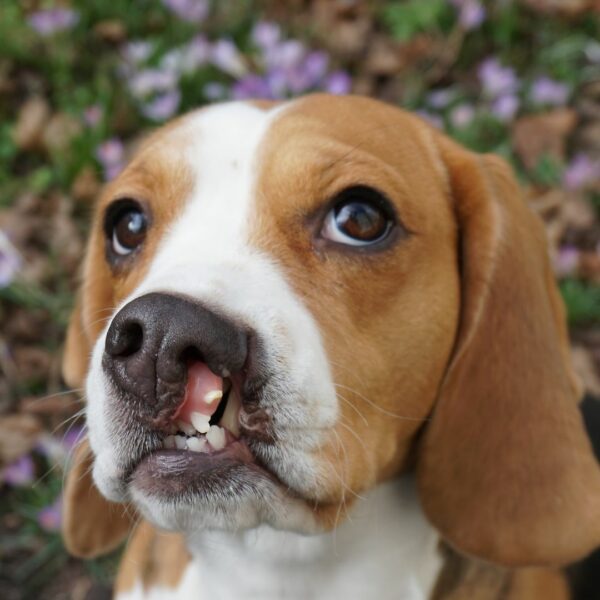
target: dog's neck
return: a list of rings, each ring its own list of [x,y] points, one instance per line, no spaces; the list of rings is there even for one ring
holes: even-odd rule
[[[200,588],[207,599],[261,598],[266,600],[283,598],[296,599],[367,598],[421,600],[429,598],[442,564],[438,548],[438,536],[425,519],[419,506],[412,479],[406,477],[382,485],[357,501],[346,521],[331,533],[313,536],[278,531],[266,526],[243,532],[231,533],[204,531],[189,539],[188,544],[194,558],[182,582],[181,597],[185,596],[183,588],[188,588],[196,598]]]

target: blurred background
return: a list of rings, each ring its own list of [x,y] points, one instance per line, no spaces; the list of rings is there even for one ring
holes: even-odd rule
[[[69,453],[83,432],[81,390],[66,390],[60,376],[61,347],[78,275],[90,211],[101,184],[117,175],[140,136],[177,114],[213,101],[257,97],[282,99],[317,90],[370,95],[415,111],[473,150],[499,153],[512,162],[533,208],[546,222],[552,261],[568,310],[574,362],[590,396],[600,396],[600,4],[597,0],[387,0],[364,2],[356,0],[64,0],[1,0],[0,5],[0,599],[105,598],[119,555],[86,562],[67,557],[59,537],[62,478]]]

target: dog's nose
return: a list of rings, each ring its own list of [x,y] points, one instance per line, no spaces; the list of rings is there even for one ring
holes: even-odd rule
[[[155,411],[166,408],[175,398],[180,396],[186,377],[189,361],[202,360],[215,374],[226,377],[243,369],[248,353],[247,332],[240,326],[191,299],[164,293],[151,293],[135,299],[123,307],[114,317],[107,333],[103,361],[104,370],[115,380],[121,390],[141,400],[147,410],[154,404]]]

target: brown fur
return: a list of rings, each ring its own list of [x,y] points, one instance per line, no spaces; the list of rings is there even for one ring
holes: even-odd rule
[[[600,477],[577,410],[578,391],[570,367],[563,307],[548,264],[543,229],[526,207],[508,167],[498,158],[477,156],[459,147],[412,115],[369,99],[312,96],[292,104],[269,132],[261,150],[251,244],[275,257],[294,289],[318,323],[340,397],[341,419],[319,451],[322,477],[307,499],[327,527],[335,526],[356,494],[412,466],[416,466],[423,507],[447,541],[461,552],[506,565],[557,565],[582,557],[600,541]],[[180,210],[194,182],[177,157],[186,135],[185,118],[152,136],[126,171],[102,195],[94,222],[84,270],[84,283],[67,342],[65,372],[71,383],[79,386],[87,367],[83,359],[114,308],[144,277],[161,234]],[[367,184],[382,190],[393,202],[405,230],[393,244],[377,253],[353,253],[327,246],[318,236],[318,209],[345,186]],[[115,274],[106,266],[101,221],[102,210],[113,198],[133,194],[151,204],[153,224],[143,250],[133,269]],[[553,577],[551,570],[531,575],[502,575],[497,593],[470,598],[516,598]],[[134,546],[147,544],[145,529]]]

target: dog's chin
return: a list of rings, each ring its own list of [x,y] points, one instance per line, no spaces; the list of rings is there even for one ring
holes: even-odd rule
[[[128,477],[127,494],[129,498],[145,518],[159,528],[174,531],[187,532],[208,529],[239,530],[267,523],[275,527],[308,533],[316,531],[317,525],[309,505],[279,482],[276,477],[258,463],[246,445],[239,440],[212,455],[178,450],[159,450],[151,453],[139,462]]]

